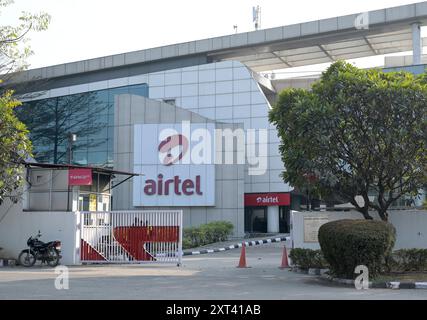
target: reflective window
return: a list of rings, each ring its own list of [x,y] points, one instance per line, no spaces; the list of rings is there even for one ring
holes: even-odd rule
[[[44,163],[68,163],[68,134],[73,133],[77,135],[77,139],[73,144],[73,164],[113,167],[114,109],[114,99],[116,95],[128,93],[148,97],[148,84],[136,85],[102,90],[26,102],[16,109],[16,113],[19,119],[27,125],[33,145],[33,155],[36,161]]]

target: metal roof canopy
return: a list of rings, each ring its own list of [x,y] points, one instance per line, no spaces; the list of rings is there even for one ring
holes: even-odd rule
[[[92,172],[100,174],[105,174],[110,176],[110,180],[116,176],[114,175],[124,175],[128,177],[117,183],[110,188],[113,189],[127,181],[136,176],[141,176],[145,174],[134,173],[132,172],[119,171],[107,168],[102,167],[86,166],[81,166],[69,164],[51,164],[47,163],[25,162],[21,163],[27,168],[35,167],[38,168],[57,170],[74,169],[88,169],[92,170]]]
[[[126,175],[131,177],[136,176],[140,176],[144,174],[135,173],[131,172],[119,171],[107,168],[101,167],[87,166],[83,166],[67,164],[55,164],[47,163],[25,162],[21,163],[26,167],[35,167],[49,169],[55,169],[59,170],[68,169],[91,169],[93,172],[98,173],[103,173],[111,175],[117,174],[118,175]]]
[[[360,13],[355,14],[285,26],[181,43],[109,56],[68,63],[47,67],[29,70],[16,75],[12,82],[24,82],[42,79],[49,79],[112,70],[118,70],[130,67],[146,65],[153,65],[153,70],[160,67],[156,64],[166,65],[172,61],[193,57],[200,57],[195,63],[200,64],[226,60],[235,60],[240,61],[256,72],[274,70],[330,62],[340,59],[349,59],[407,51],[411,51],[415,47],[420,53],[419,31],[413,45],[412,25],[416,23],[421,25],[427,23],[427,1],[417,3],[363,13],[369,22],[368,29],[357,29],[354,22],[360,18]]]
[[[417,20],[419,21],[409,21],[403,25],[385,25],[379,28],[371,28],[367,30],[359,30],[357,29],[340,33],[333,33],[304,37],[279,43],[272,43],[271,45],[253,46],[244,48],[213,53],[209,54],[213,61],[230,60],[237,60],[243,63],[256,72],[266,71],[311,65],[332,62],[339,60],[344,60],[409,51],[413,50],[412,29],[411,23],[419,22],[420,24],[424,21]]]

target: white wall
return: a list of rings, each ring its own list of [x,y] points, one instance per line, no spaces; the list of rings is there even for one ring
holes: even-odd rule
[[[423,210],[391,210],[389,213],[389,221],[396,227],[396,241],[394,249],[396,250],[404,248],[427,248],[427,211]],[[314,243],[304,242],[304,217],[327,216],[329,221],[332,221],[344,219],[363,219],[362,215],[358,212],[353,211],[351,212],[303,212],[291,211],[291,237],[294,248],[301,248],[320,249],[319,243]],[[379,218],[372,213],[369,213],[376,219]]]
[[[68,265],[79,264],[80,232],[78,228],[80,221],[80,215],[74,212],[22,212],[22,204],[13,205],[7,201],[0,207],[0,245],[3,249],[0,253],[1,258],[17,259],[21,251],[27,247],[26,242],[29,237],[37,234],[40,229],[42,235],[41,240],[45,242],[60,240],[62,243],[62,255],[61,264]]]

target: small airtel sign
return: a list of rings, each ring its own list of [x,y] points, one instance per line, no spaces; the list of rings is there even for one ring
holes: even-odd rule
[[[244,197],[244,202],[245,206],[289,206],[290,204],[290,194],[288,193],[264,193],[262,194],[245,194]]]
[[[92,185],[92,171],[93,170],[84,168],[85,169],[74,169],[74,168],[68,170],[68,185],[71,186],[88,186]]]

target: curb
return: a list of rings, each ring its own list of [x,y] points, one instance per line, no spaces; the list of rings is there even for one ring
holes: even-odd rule
[[[373,282],[369,281],[369,288],[377,288],[400,289],[427,289],[427,282],[392,282],[394,281],[388,282]],[[324,280],[341,284],[349,286],[354,286],[355,281],[354,280],[335,278],[329,275],[324,274],[319,277]]]
[[[314,275],[323,275],[330,270],[328,269],[322,269],[316,268],[302,269],[298,267],[291,267],[291,271],[294,272],[305,274]]]
[[[242,247],[242,243],[237,243],[239,244],[236,244],[221,248],[210,249],[206,249],[198,251],[184,251],[182,256],[197,255],[212,253],[221,252],[230,250],[240,248]],[[263,244],[279,242],[290,240],[290,237],[283,237],[279,238],[274,238],[251,241],[248,241],[244,242],[246,247],[251,246],[261,245]]]

